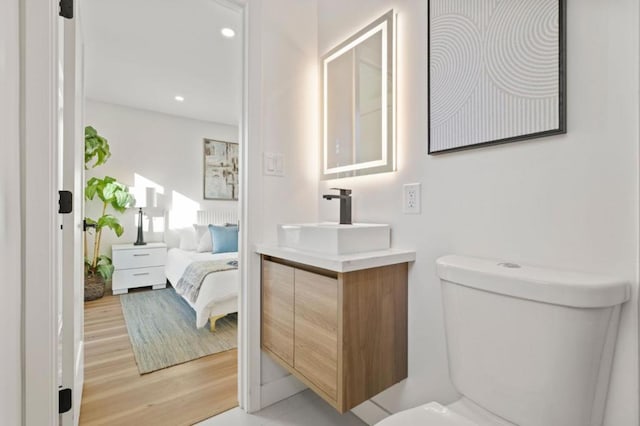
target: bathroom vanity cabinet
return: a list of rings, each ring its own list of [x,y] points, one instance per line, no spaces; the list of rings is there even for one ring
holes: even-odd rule
[[[407,285],[408,263],[403,262],[343,272],[322,268],[262,253],[262,349],[281,365],[299,379],[340,412],[345,412],[407,377]]]

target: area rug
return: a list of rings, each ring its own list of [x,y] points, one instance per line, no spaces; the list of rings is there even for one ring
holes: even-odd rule
[[[237,316],[232,314],[218,320],[216,324],[216,331],[211,333],[208,326],[197,330],[195,311],[171,288],[166,289],[130,293],[120,296],[124,316],[139,372],[143,374],[186,362],[208,355],[229,350],[237,347]]]

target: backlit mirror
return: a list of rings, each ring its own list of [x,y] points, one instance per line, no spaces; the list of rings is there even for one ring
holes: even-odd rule
[[[395,13],[391,11],[386,14],[326,54],[322,59],[322,163],[321,178],[330,179],[393,171],[396,169],[395,148]]]

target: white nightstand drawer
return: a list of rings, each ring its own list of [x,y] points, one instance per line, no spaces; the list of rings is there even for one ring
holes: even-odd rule
[[[118,270],[114,270],[112,285],[113,290],[117,290],[165,284],[166,282],[166,278],[164,272],[164,266],[154,267],[134,269]]]
[[[117,250],[113,250],[113,264],[116,270],[123,270],[137,268],[141,268],[163,266],[166,260],[166,248],[135,248],[137,249]]]

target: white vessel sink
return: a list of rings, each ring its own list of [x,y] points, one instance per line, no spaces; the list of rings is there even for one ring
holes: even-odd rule
[[[390,249],[390,226],[385,224],[377,224],[355,223],[351,225],[342,225],[335,223],[310,223],[306,224],[278,225],[278,242],[279,246],[305,251],[334,255],[339,255]]]

